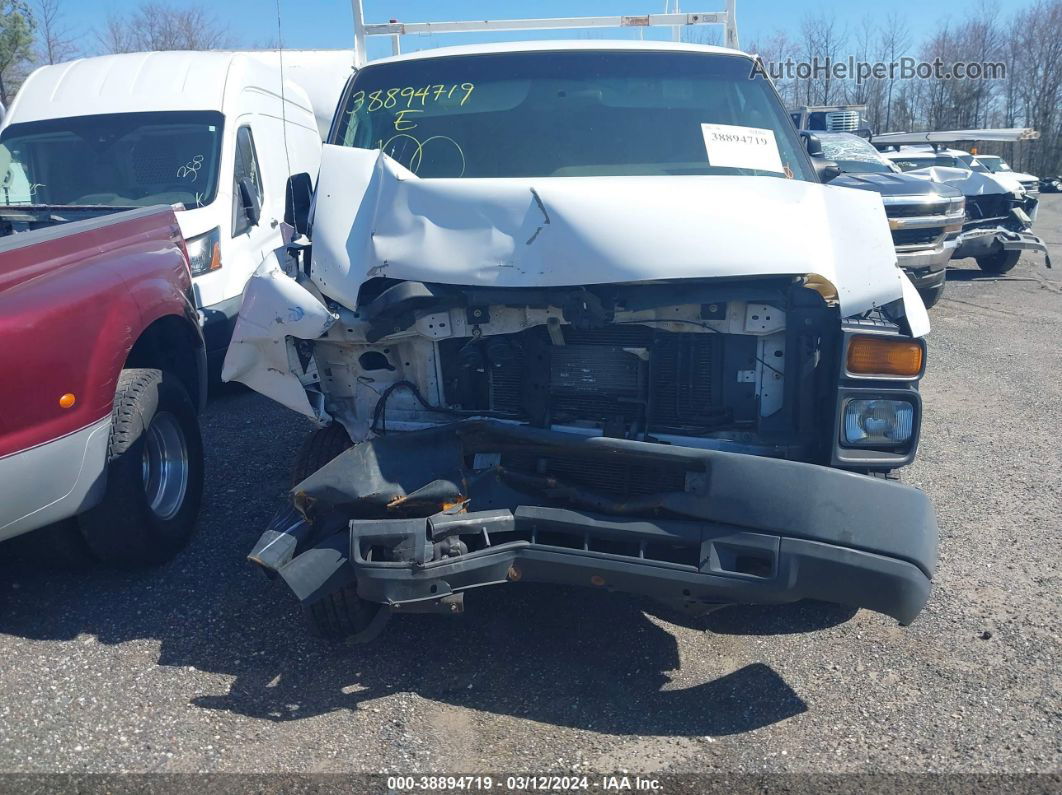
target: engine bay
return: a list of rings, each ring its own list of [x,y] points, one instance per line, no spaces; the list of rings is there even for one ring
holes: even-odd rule
[[[820,389],[836,373],[824,373],[822,352],[837,325],[835,313],[817,290],[794,278],[716,285],[709,280],[645,285],[611,285],[550,291],[491,290],[429,286],[424,290],[405,284],[386,286],[352,312],[336,305],[339,319],[321,339],[296,344],[306,385],[355,440],[399,430],[418,430],[463,418],[480,417],[592,435],[736,449],[785,457],[808,457]]]

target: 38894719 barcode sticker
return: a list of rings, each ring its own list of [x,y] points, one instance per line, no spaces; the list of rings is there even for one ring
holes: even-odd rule
[[[774,132],[772,130],[732,125],[710,124],[701,124],[709,164],[714,167],[726,167],[784,173]]]

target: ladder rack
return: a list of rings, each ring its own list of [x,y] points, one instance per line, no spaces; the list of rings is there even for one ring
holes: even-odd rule
[[[351,0],[354,20],[354,48],[355,66],[361,67],[367,62],[366,39],[371,36],[391,36],[393,54],[401,53],[400,39],[402,35],[543,30],[565,30],[589,28],[630,28],[671,27],[678,41],[682,29],[689,26],[720,25],[724,26],[724,43],[726,47],[738,48],[738,38],[735,7],[737,0],[726,0],[726,10],[709,12],[648,14],[643,16],[605,16],[531,19],[510,19],[403,23],[395,20],[384,23],[366,23],[364,19],[363,0]]]

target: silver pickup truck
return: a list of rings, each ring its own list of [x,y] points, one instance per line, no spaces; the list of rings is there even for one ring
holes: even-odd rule
[[[367,64],[348,83],[332,128],[309,215],[303,198],[309,178],[293,178],[288,220],[303,237],[267,260],[249,284],[223,373],[320,422],[298,457],[289,500],[252,549],[250,559],[287,582],[322,632],[370,637],[396,612],[461,612],[465,595],[484,585],[536,581],[642,594],[697,612],[735,603],[777,603],[812,598],[862,606],[910,623],[926,604],[936,561],[937,533],[932,507],[924,493],[884,477],[915,457],[922,414],[918,388],[925,364],[926,310],[910,280],[899,270],[881,198],[869,192],[825,185],[769,81],[754,76],[752,58],[735,50],[658,42],[577,41],[459,47],[393,57]]]

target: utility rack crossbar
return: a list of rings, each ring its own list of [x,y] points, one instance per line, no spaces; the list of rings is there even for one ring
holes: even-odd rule
[[[370,36],[391,36],[393,54],[401,54],[400,39],[402,35],[543,30],[564,30],[594,28],[626,28],[669,27],[673,29],[675,39],[679,41],[682,28],[703,25],[722,25],[724,29],[724,41],[726,48],[739,48],[736,18],[736,0],[726,0],[726,7],[724,11],[610,16],[453,21],[408,23],[392,20],[386,23],[366,23],[364,19],[363,0],[352,0],[355,43],[354,54],[355,66],[360,67],[367,63],[366,39]]]

